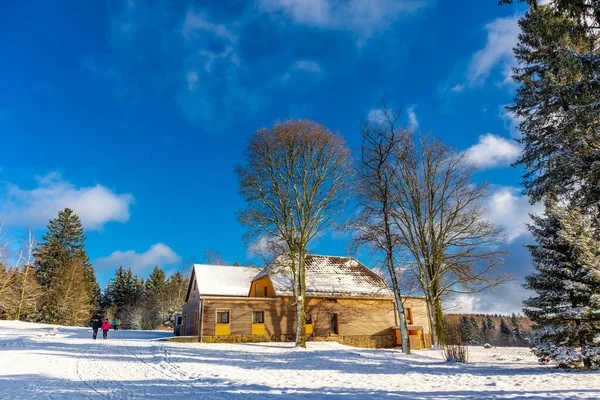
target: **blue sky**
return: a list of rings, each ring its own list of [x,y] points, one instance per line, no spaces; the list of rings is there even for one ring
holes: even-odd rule
[[[202,260],[205,247],[219,251],[229,263],[253,261],[234,213],[245,205],[237,192],[237,178],[233,172],[247,140],[257,129],[291,117],[313,119],[343,134],[352,149],[360,147],[359,120],[375,115],[381,98],[394,106],[404,106],[406,127],[434,132],[470,156],[481,167],[475,179],[492,183],[488,217],[507,226],[509,255],[505,268],[519,280],[531,267],[521,244],[530,239],[525,232],[527,213],[535,210],[519,192],[520,171],[508,167],[519,153],[517,122],[502,109],[513,98],[515,87],[508,72],[515,62],[511,51],[518,38],[517,20],[523,8],[497,5],[497,1],[369,0],[334,1],[272,0],[217,2],[146,2],[134,0],[102,2],[13,2],[0,4],[0,48],[2,52],[0,98],[0,221],[16,236],[29,226],[41,236],[48,221],[63,207],[71,207],[82,217],[87,235],[87,248],[103,287],[120,263],[145,276],[155,263],[173,271],[189,259]],[[498,295],[506,300],[503,310],[519,309],[524,291],[514,284],[493,293],[464,300],[467,308],[500,312],[494,302]],[[347,254],[347,238],[330,231],[311,246],[312,251],[325,254]]]

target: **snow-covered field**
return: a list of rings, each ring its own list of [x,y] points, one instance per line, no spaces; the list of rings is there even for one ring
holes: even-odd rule
[[[207,398],[211,399],[264,398],[299,399],[339,398],[352,399],[392,398],[422,399],[439,398],[449,399],[518,398],[600,398],[600,373],[562,372],[539,366],[527,349],[508,348],[498,349],[471,348],[472,363],[467,365],[444,363],[438,351],[420,351],[410,357],[393,350],[364,350],[331,343],[310,343],[307,350],[294,349],[289,343],[225,344],[188,344],[167,342],[159,340],[171,334],[162,332],[110,331],[108,341],[91,339],[91,330],[7,321],[0,321],[0,399],[38,399],[105,398],[110,399]]]

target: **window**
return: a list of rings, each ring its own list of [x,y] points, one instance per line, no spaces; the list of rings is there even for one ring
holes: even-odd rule
[[[253,311],[252,316],[252,323],[255,324],[264,324],[264,311]]]
[[[182,325],[182,318],[181,316],[177,316],[177,320],[176,325]]]
[[[230,314],[229,310],[225,311],[218,311],[217,314],[217,324],[229,324],[230,317],[229,313]]]
[[[268,289],[266,285],[264,288],[264,297],[268,297]]]
[[[337,335],[339,334],[338,315],[339,314],[330,314],[330,334],[333,335]]]
[[[305,319],[306,317],[306,325],[311,325],[312,323],[312,315],[310,314],[306,314]]]
[[[405,316],[407,324],[412,325],[413,323],[413,317],[412,308],[406,308],[405,311]]]

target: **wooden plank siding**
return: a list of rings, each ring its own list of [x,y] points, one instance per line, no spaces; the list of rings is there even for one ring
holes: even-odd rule
[[[339,299],[308,298],[306,312],[311,315],[313,322],[313,334],[308,336],[311,340],[332,340],[343,341],[350,337],[373,337],[377,336],[394,339],[392,327],[396,325],[394,302],[390,300]],[[204,300],[203,336],[208,338],[216,337],[216,309],[227,309],[231,310],[230,319],[230,336],[247,337],[252,336],[252,311],[264,311],[265,339],[277,341],[293,340],[295,335],[295,320],[296,310],[291,297],[280,297],[271,299],[258,301],[251,298],[241,300],[211,299]],[[330,314],[338,314],[339,335],[330,335]]]
[[[426,302],[424,298],[416,297],[409,297],[405,298],[403,304],[405,309],[411,308],[412,312],[412,318],[413,320],[410,326],[421,327],[424,335],[431,335],[431,329],[428,316],[428,311]]]
[[[182,315],[186,320],[185,332],[181,332],[183,336],[195,336],[198,332],[194,332],[194,319],[195,313],[199,312],[199,300],[198,299],[194,300],[191,300],[184,304],[182,310]]]

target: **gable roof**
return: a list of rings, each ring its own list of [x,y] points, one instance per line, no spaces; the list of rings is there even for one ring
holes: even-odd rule
[[[186,302],[190,295],[194,279],[196,279],[199,294],[202,296],[206,295],[223,296],[240,296],[247,297],[249,293],[249,289],[254,278],[260,271],[260,269],[253,267],[227,266],[203,264],[194,264],[186,298]]]
[[[347,297],[370,298],[393,298],[393,293],[383,278],[355,259],[350,257],[345,257],[314,255],[307,255],[305,259],[306,267],[306,296],[317,297]],[[254,278],[256,279],[269,275],[277,296],[293,296],[293,284],[289,257],[280,255],[273,265],[267,268]]]

